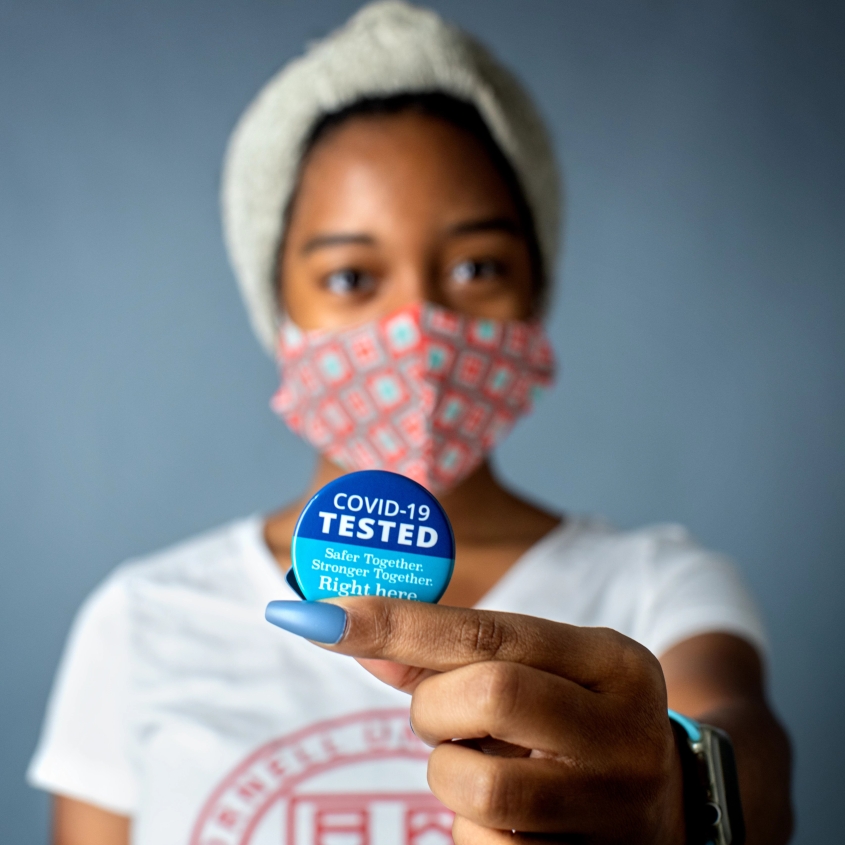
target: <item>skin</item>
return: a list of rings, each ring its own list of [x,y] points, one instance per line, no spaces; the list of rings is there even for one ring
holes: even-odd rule
[[[789,741],[766,703],[763,668],[756,650],[738,637],[716,633],[689,638],[658,658],[630,639],[608,629],[580,628],[523,616],[472,610],[509,567],[562,519],[504,489],[487,464],[441,498],[456,532],[456,574],[439,606],[374,598],[338,599],[349,615],[345,636],[329,649],[353,656],[381,680],[411,694],[412,727],[433,749],[428,768],[432,792],[457,814],[453,834],[456,845],[490,845],[534,841],[533,833],[553,842],[683,843],[684,829],[680,759],[666,713],[667,706],[729,731],[736,750],[749,845],[786,843],[792,830]],[[281,293],[287,313],[303,328],[334,328],[376,319],[408,303],[429,300],[472,315],[519,320],[533,315],[530,255],[509,192],[475,139],[438,119],[410,113],[350,120],[321,141],[305,165],[281,256]],[[56,845],[127,845],[130,820],[60,795],[55,799],[54,838]],[[307,498],[342,470],[319,457],[311,486],[301,499],[267,519],[264,538],[283,570],[289,568],[293,525]]]

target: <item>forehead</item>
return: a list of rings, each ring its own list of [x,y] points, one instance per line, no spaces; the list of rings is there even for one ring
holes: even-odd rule
[[[508,187],[481,142],[468,132],[440,118],[409,111],[393,115],[355,116],[332,130],[316,144],[306,159],[295,204],[297,217],[345,217],[349,215],[376,216],[380,213],[453,216],[481,212],[513,215],[516,211]]]

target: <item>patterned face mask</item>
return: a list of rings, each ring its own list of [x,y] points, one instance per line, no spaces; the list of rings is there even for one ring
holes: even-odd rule
[[[540,323],[472,318],[428,303],[407,306],[382,319],[339,330],[301,330],[287,319],[279,332],[278,353],[282,382],[270,405],[296,433],[306,439],[333,462],[348,470],[381,469],[402,473],[437,493],[453,486],[472,472],[521,415],[528,413],[537,394],[553,381],[554,355]]]

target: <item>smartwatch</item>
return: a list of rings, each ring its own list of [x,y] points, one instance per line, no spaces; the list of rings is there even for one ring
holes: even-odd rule
[[[684,803],[687,837],[687,845],[745,845],[745,830],[733,746],[727,733],[715,727],[699,723],[670,709],[668,713],[674,731],[682,762],[684,789]]]

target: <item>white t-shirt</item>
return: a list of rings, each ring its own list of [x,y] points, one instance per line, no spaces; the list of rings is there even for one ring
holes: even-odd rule
[[[428,751],[408,728],[409,697],[380,683],[349,658],[327,652],[264,621],[267,601],[295,597],[263,541],[263,522],[258,516],[237,522],[153,556],[118,567],[83,605],[73,627],[53,690],[40,743],[27,775],[32,785],[131,816],[134,845],[434,845],[450,842],[451,815],[427,791],[425,772]],[[623,533],[595,520],[575,518],[554,530],[528,551],[480,602],[478,607],[529,614],[578,625],[611,627],[643,643],[658,656],[685,638],[708,631],[730,631],[765,649],[764,632],[752,602],[730,562],[695,545],[681,527],[664,525]]]

